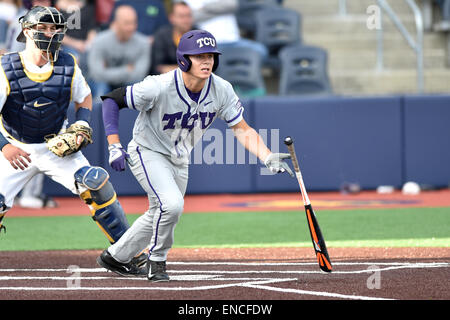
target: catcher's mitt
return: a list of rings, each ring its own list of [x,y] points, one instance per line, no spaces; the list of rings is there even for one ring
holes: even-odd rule
[[[52,135],[46,138],[47,145],[50,151],[51,151],[59,157],[63,157],[69,155],[78,151],[82,148],[93,142],[92,137],[92,129],[89,127],[78,123],[74,123],[68,127],[65,132],[57,135]],[[82,136],[84,138],[81,143],[82,144],[77,144],[78,136]]]

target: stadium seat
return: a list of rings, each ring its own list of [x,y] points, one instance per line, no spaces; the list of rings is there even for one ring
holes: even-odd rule
[[[239,9],[236,15],[239,27],[243,32],[247,34],[248,37],[253,38],[256,30],[256,26],[255,13],[259,10],[263,9],[267,7],[279,6],[279,2],[276,0],[239,0]]]
[[[328,53],[323,49],[318,47],[298,45],[291,45],[280,50],[279,56],[281,63],[281,70],[279,88],[279,95],[323,95],[332,94],[332,90],[328,74]]]
[[[441,17],[440,21],[436,22],[433,27],[434,32],[435,31],[448,32],[450,29],[450,0],[442,0],[440,7],[440,15]]]
[[[443,0],[441,3],[441,20],[437,22],[433,25],[433,31],[438,32],[442,32],[444,35],[446,39],[446,64],[447,68],[450,68],[450,0]]]
[[[247,47],[230,47],[221,49],[220,63],[218,68],[215,73],[231,83],[240,98],[248,98],[266,95],[266,89],[261,69],[262,65],[261,57],[259,53],[252,49]]]
[[[444,0],[444,2],[442,4],[442,19],[445,20],[450,20],[450,0]]]
[[[301,44],[302,40],[301,35],[301,15],[296,11],[281,7],[272,7],[259,10],[255,13],[256,27],[255,40],[265,45],[269,52],[269,57],[264,61],[264,65],[273,68],[278,68],[279,64],[278,54],[281,48],[290,45],[297,44]]]

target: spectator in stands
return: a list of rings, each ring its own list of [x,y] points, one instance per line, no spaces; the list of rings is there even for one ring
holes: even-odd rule
[[[8,23],[12,21],[15,17],[17,13],[18,9],[21,5],[20,1],[14,0],[0,0],[0,18]]]
[[[116,1],[114,0],[95,0],[96,17],[96,21],[99,26],[100,30],[104,30],[108,28],[109,26],[110,18]]]
[[[7,37],[7,33],[9,26],[13,23],[16,18],[17,13],[21,6],[20,1],[16,0],[15,1],[11,0],[0,0],[0,48],[2,49],[2,53],[6,51],[5,49],[6,45]]]
[[[95,6],[89,3],[85,0],[58,0],[55,5],[65,17],[68,24],[68,29],[62,42],[64,50],[74,55],[83,73],[87,73],[87,49],[92,41],[95,37],[97,32],[97,26],[95,18]]]
[[[179,2],[174,3],[169,10],[169,16],[170,25],[163,26],[155,33],[152,48],[152,54],[150,74],[154,75],[168,72],[178,67],[176,55],[176,50],[180,39],[182,35],[193,28],[193,18],[191,9],[184,0]]]
[[[91,89],[95,98],[98,98],[105,93],[117,87],[123,86],[143,80],[148,73],[150,62],[150,45],[145,36],[137,31],[137,14],[132,6],[124,5],[117,8],[110,29],[99,32],[88,53],[88,65]]]
[[[165,25],[169,24],[168,18],[163,0],[118,0],[115,2],[115,6],[113,10],[112,17],[119,6],[126,5],[132,6],[137,12],[138,28],[137,30],[141,33],[147,36],[151,44],[153,41],[153,36],[156,31],[161,27]]]
[[[235,14],[238,8],[239,4],[237,0],[184,0],[188,3],[192,10],[194,15],[194,23],[201,29],[207,30],[215,36],[219,49],[229,46],[236,47],[236,46],[249,47],[260,53],[262,58],[265,59],[268,55],[268,49],[262,44],[253,40],[247,39],[241,37],[237,19]]]

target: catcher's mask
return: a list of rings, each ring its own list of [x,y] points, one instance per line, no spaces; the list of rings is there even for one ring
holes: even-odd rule
[[[220,53],[217,48],[217,44],[216,40],[212,34],[204,30],[192,30],[185,33],[181,38],[176,52],[177,60],[178,65],[182,71],[187,72],[191,67],[192,63],[188,56],[206,53],[214,53],[214,64],[212,69],[213,73],[217,68],[219,63],[219,57]]]
[[[25,15],[19,18],[19,22],[22,28],[22,32],[17,36],[17,41],[22,42],[26,42],[26,38],[24,32],[25,29],[29,29],[33,30],[33,34],[32,39],[36,45],[42,52],[46,52],[48,59],[54,62],[57,60],[61,44],[67,29],[67,24],[64,17],[56,8],[52,7],[35,6],[28,11]],[[46,28],[49,26],[54,26],[54,29],[50,31]]]

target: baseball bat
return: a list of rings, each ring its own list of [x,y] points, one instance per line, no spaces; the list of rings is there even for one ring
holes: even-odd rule
[[[295,151],[293,138],[287,136],[284,141],[289,151],[294,169],[299,185],[304,205],[309,229],[315,252],[319,265],[320,269],[325,272],[332,272],[332,267],[331,263],[326,246],[325,241],[322,234],[314,211],[312,207],[308,196],[306,190],[302,175],[300,169]]]

